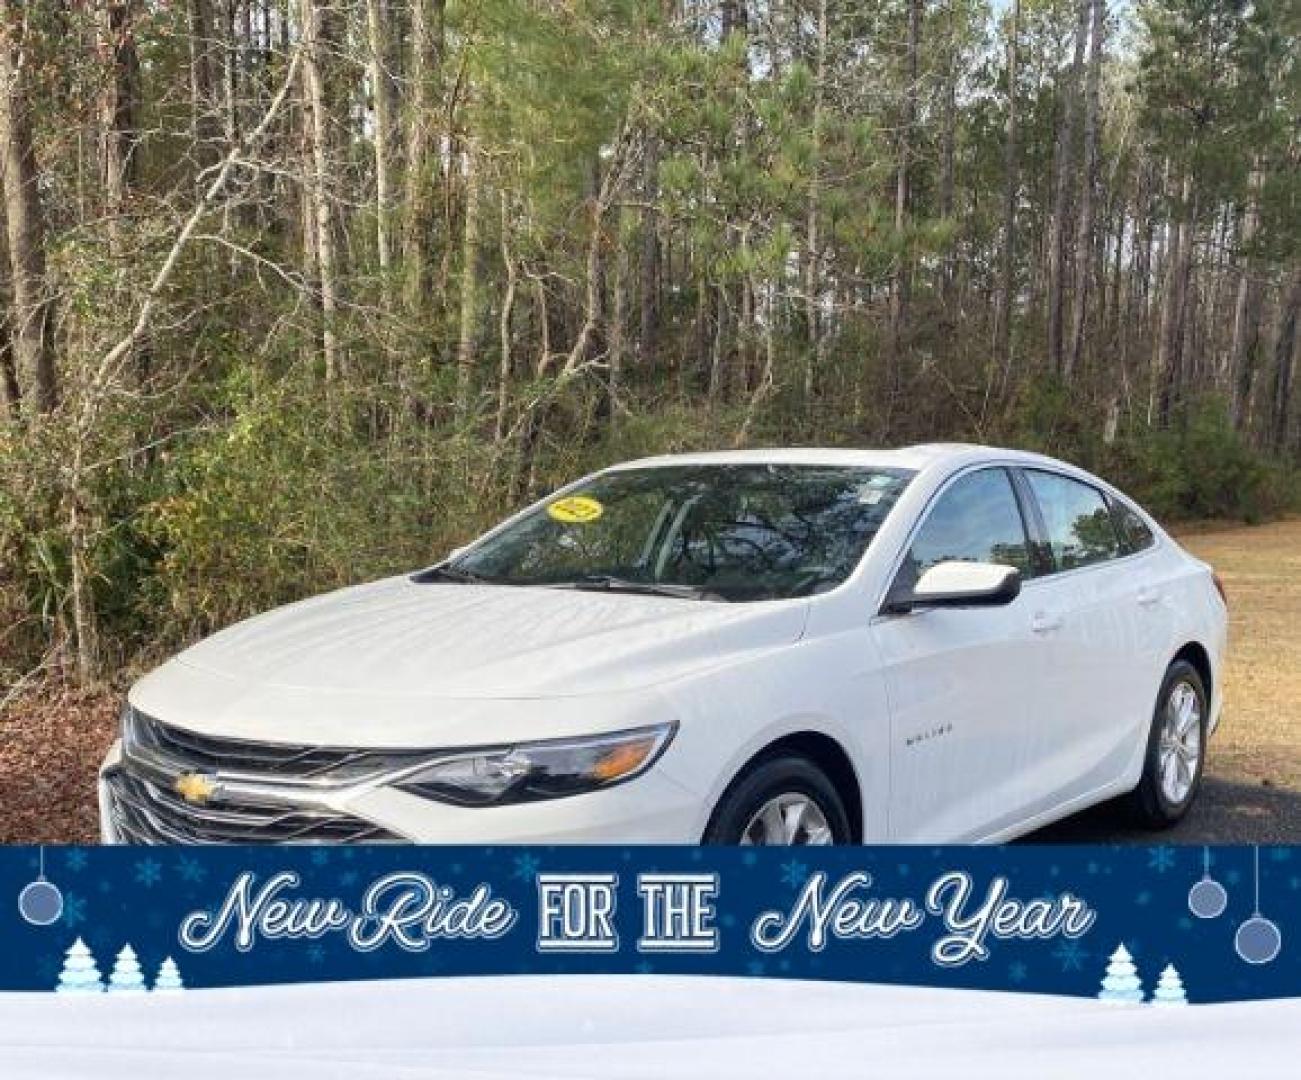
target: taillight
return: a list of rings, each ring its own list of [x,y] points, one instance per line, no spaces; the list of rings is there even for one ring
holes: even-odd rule
[[[1223,580],[1219,573],[1212,571],[1212,579],[1215,587],[1227,609],[1228,604],[1226,588]]]

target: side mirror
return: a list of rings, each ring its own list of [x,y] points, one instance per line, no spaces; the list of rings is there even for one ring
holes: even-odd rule
[[[947,561],[935,565],[924,572],[910,590],[905,589],[887,599],[884,611],[896,614],[921,609],[941,607],[980,607],[1005,605],[1012,602],[1020,593],[1022,581],[1020,572],[1016,568],[997,564],[959,561]]]

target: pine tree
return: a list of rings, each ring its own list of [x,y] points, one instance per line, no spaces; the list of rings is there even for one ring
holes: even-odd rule
[[[144,977],[138,959],[131,946],[127,943],[118,954],[109,981],[108,993],[142,993],[146,991]]]
[[[1111,956],[1099,996],[1101,1000],[1119,1002],[1142,1002],[1144,998],[1142,984],[1131,956],[1122,942]]]
[[[1171,964],[1167,964],[1161,973],[1152,1000],[1154,1004],[1163,1005],[1184,1005],[1188,1004],[1184,987],[1180,976],[1176,968]]]
[[[173,993],[182,991],[184,987],[177,965],[171,957],[167,957],[162,963],[154,982],[153,989],[154,993]]]
[[[82,939],[78,938],[67,951],[65,962],[56,987],[57,993],[103,993],[104,986],[93,955]]]

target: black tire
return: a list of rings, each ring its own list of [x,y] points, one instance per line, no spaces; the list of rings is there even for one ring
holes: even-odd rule
[[[850,843],[853,836],[843,801],[834,785],[821,768],[808,758],[792,754],[779,754],[754,761],[725,791],[713,813],[703,838],[704,844],[737,845],[742,843],[744,832],[760,809],[773,800],[785,795],[803,796],[815,804],[830,829],[833,844]]]
[[[1169,666],[1162,681],[1154,708],[1141,781],[1130,796],[1131,812],[1138,824],[1149,829],[1166,829],[1176,824],[1185,816],[1197,797],[1204,773],[1207,740],[1208,698],[1202,677],[1193,664],[1178,659]],[[1173,692],[1181,685],[1189,687],[1196,696],[1199,716],[1197,723],[1199,736],[1195,770],[1191,785],[1182,799],[1173,800],[1162,783],[1161,738],[1167,707]]]

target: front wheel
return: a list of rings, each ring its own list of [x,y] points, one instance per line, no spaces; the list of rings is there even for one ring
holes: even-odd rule
[[[762,760],[748,769],[725,792],[708,825],[703,839],[706,844],[757,846],[818,846],[850,842],[851,832],[843,801],[832,782],[815,763],[804,757],[783,755]]]
[[[1132,797],[1135,815],[1141,824],[1153,828],[1168,828],[1182,819],[1193,803],[1200,787],[1205,761],[1208,712],[1208,700],[1203,680],[1195,667],[1185,661],[1176,661],[1168,668],[1160,689],[1153,717],[1142,778]]]

